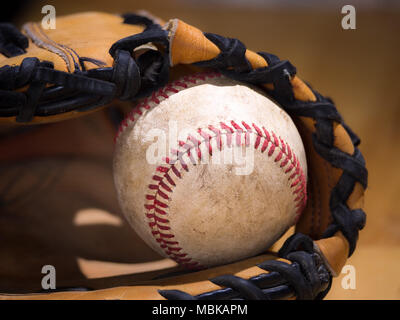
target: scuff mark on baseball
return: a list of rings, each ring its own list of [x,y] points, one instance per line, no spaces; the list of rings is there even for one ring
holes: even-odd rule
[[[203,73],[190,75],[169,84],[138,104],[121,124],[116,140],[114,163],[114,178],[120,205],[128,221],[141,237],[155,250],[189,268],[199,268],[228,263],[253,256],[267,250],[299,217],[306,203],[307,167],[304,147],[300,136],[291,118],[262,91],[251,86],[228,79],[217,73]],[[177,129],[177,134],[170,132]]]

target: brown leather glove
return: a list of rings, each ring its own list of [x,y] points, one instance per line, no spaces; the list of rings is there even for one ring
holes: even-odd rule
[[[179,76],[207,69],[217,70],[228,77],[261,87],[285,109],[295,122],[304,141],[309,171],[308,200],[306,208],[296,226],[296,233],[288,239],[278,253],[270,253],[232,264],[196,272],[183,271],[179,267],[140,274],[111,281],[88,282],[81,278],[74,286],[87,287],[87,291],[69,291],[11,296],[4,293],[0,298],[51,299],[192,299],[230,299],[234,298],[257,299],[280,299],[284,298],[315,299],[323,298],[329,290],[332,276],[338,275],[349,256],[354,252],[359,232],[365,225],[365,215],[362,209],[364,191],[367,185],[367,173],[364,160],[357,147],[360,141],[344,122],[331,100],[320,95],[296,76],[296,69],[287,61],[265,52],[256,53],[246,49],[242,41],[204,32],[177,19],[165,23],[148,15],[129,14],[122,16],[99,13],[84,13],[58,18],[56,30],[44,30],[39,23],[29,23],[23,26],[21,33],[11,25],[0,24],[0,122],[10,125],[54,122],[77,117],[90,113],[111,104],[115,107],[116,101],[126,101],[121,109],[131,108],[137,99],[147,96]],[[47,149],[39,144],[10,142],[13,130],[0,143],[3,168],[19,159],[33,155],[44,158],[54,153],[54,149]]]

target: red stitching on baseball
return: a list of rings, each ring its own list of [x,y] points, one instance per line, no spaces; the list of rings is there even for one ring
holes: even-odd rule
[[[148,188],[150,192],[144,197],[149,203],[145,203],[146,216],[149,220],[148,225],[152,229],[151,233],[164,251],[170,258],[190,268],[201,268],[202,266],[191,258],[184,252],[176,253],[184,249],[179,246],[179,242],[172,240],[176,235],[163,231],[170,231],[169,220],[164,217],[168,214],[168,204],[163,201],[171,200],[166,192],[171,193],[176,184],[170,173],[181,180],[182,174],[176,166],[179,162],[183,170],[188,171],[188,166],[182,158],[186,153],[194,162],[193,154],[201,161],[201,155],[200,144],[204,143],[212,156],[212,147],[211,140],[215,139],[219,150],[223,149],[222,134],[226,136],[226,147],[232,147],[232,135],[236,132],[236,146],[241,146],[242,141],[241,137],[244,133],[245,145],[249,146],[251,133],[256,135],[256,140],[254,144],[256,150],[264,139],[261,149],[262,153],[269,148],[267,155],[271,157],[277,147],[279,152],[274,161],[279,163],[279,167],[283,169],[285,174],[289,174],[295,169],[288,179],[290,181],[297,177],[289,186],[294,189],[292,195],[297,195],[295,199],[297,211],[296,223],[307,202],[306,183],[304,173],[297,158],[289,146],[281,137],[277,137],[274,132],[270,132],[264,127],[260,128],[253,123],[250,125],[241,120],[241,124],[244,128],[232,120],[230,124],[233,128],[223,122],[219,123],[221,130],[210,125],[206,128],[196,130],[203,140],[200,140],[190,134],[185,142],[179,142],[179,146],[184,151],[172,150],[178,161],[171,162],[169,158],[165,158],[166,165],[156,167],[156,172],[161,175],[154,175],[152,179],[155,183],[149,184]],[[184,77],[183,82],[178,80],[168,84],[165,88],[153,93],[150,99],[146,98],[134,108],[122,122],[115,138],[115,142],[130,123],[135,121],[135,115],[142,115],[141,109],[151,109],[150,102],[156,105],[160,104],[161,100],[169,97],[167,92],[174,94],[181,91],[175,87],[188,88],[188,83],[196,84],[198,79],[204,81],[208,78],[221,77],[220,73],[208,73],[206,74],[196,74]],[[207,133],[207,129],[214,135]],[[191,154],[191,150],[196,151]]]
[[[268,154],[269,157],[272,156],[273,152],[274,154],[275,149],[275,145],[273,144],[272,143],[269,151]]]
[[[306,187],[304,175],[301,168],[298,160],[292,152],[290,156],[292,160],[289,159],[287,144],[283,144],[287,147],[282,147],[283,139],[277,139],[275,133],[271,132],[271,136],[275,137],[273,143],[270,144],[270,150],[274,150],[279,147],[279,153],[277,157],[275,157],[274,162],[278,162],[283,159],[278,166],[283,169],[289,161],[293,161],[285,171],[284,169],[285,175],[295,168],[295,172],[289,176],[289,180],[296,178],[289,187],[294,188],[300,184],[300,186],[293,191],[293,194],[298,194],[294,200],[296,203],[297,214],[299,216],[304,207],[306,202]],[[193,149],[199,148],[200,143],[208,143],[207,148],[210,146],[209,141],[217,136],[212,136],[204,132],[205,128],[197,131],[205,140],[200,141],[189,134],[188,141],[195,141],[195,144],[190,148]],[[165,226],[155,219],[151,226],[165,231]],[[247,129],[246,133],[241,127],[235,124],[236,133],[246,134],[251,130]],[[223,122],[220,127],[228,131],[226,135],[232,133],[231,128]],[[181,259],[177,260],[177,257],[170,255],[171,250],[164,251],[172,258],[183,264],[186,262]],[[160,211],[154,201],[155,205],[149,207],[145,206],[147,210],[153,210],[156,212]],[[257,133],[261,131],[256,130],[258,137],[268,142],[267,137],[263,135],[260,137]],[[178,170],[174,164],[171,164],[171,171]],[[187,149],[187,143],[184,143],[186,153],[191,149]],[[178,152],[180,159],[184,154],[184,152]],[[163,236],[158,233],[152,233],[156,236],[159,235],[163,238]],[[273,153],[268,152],[268,156],[272,156]],[[246,124],[245,128],[251,128]],[[146,217],[152,218],[151,214]],[[162,238],[159,242],[163,243]],[[237,146],[241,145],[239,141]],[[212,132],[216,132],[216,130],[212,130]],[[176,242],[176,246],[180,245]],[[164,173],[167,175],[168,171]],[[280,145],[278,141],[281,141]],[[173,192],[172,188],[170,192]],[[254,146],[256,149],[256,144]],[[278,143],[278,145],[274,144]]]

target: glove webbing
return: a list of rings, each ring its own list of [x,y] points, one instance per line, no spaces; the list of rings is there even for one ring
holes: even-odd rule
[[[48,116],[76,110],[81,111],[87,111],[109,103],[115,98],[122,100],[133,100],[147,95],[154,90],[165,85],[168,80],[168,52],[162,54],[158,51],[151,51],[143,55],[136,61],[132,58],[131,51],[126,51],[125,48],[136,47],[149,41],[167,43],[167,33],[155,24],[151,24],[145,19],[140,19],[136,22],[149,26],[139,35],[126,38],[120,43],[118,42],[109,50],[115,61],[112,68],[101,68],[85,70],[84,61],[90,61],[96,64],[96,60],[84,57],[79,57],[79,62],[75,62],[75,72],[71,73],[55,70],[52,63],[46,62],[41,62],[36,58],[25,58],[19,66],[3,66],[0,70],[0,117],[16,117],[17,122],[30,122],[34,116]],[[0,24],[0,52],[9,57],[23,54],[28,45],[28,39],[14,26],[10,24]],[[15,90],[28,85],[27,92],[16,92]],[[132,16],[126,16],[127,23],[132,22]],[[142,39],[147,39],[143,43]]]
[[[262,269],[270,273],[263,273],[246,280],[236,276],[227,274],[209,280],[210,281],[225,288],[193,296],[179,290],[159,290],[160,294],[167,299],[198,300],[222,300],[235,299],[258,300],[272,300],[287,299],[295,297],[298,299],[323,299],[330,289],[332,278],[322,261],[319,255],[314,252],[312,240],[307,236],[300,234],[296,234],[287,240],[279,253],[279,256],[291,261],[291,265],[285,262],[272,260],[265,261],[257,266]],[[297,251],[300,249],[304,251]]]
[[[246,49],[243,43],[236,39],[231,39],[209,33],[203,34],[220,49],[221,53],[214,59],[193,64],[199,67],[216,69],[227,77],[257,85],[273,83],[275,88],[269,94],[292,116],[298,116],[311,117],[317,121],[317,129],[313,137],[313,145],[317,152],[334,166],[342,169],[343,173],[331,196],[330,206],[333,218],[333,222],[325,232],[324,237],[332,236],[336,231],[341,230],[349,242],[350,246],[349,256],[353,253],[358,237],[358,231],[362,229],[365,223],[365,213],[361,210],[350,210],[346,204],[346,202],[358,180],[365,188],[367,184],[367,173],[363,157],[357,148],[351,157],[333,146],[333,130],[332,121],[336,121],[342,124],[349,134],[355,147],[360,143],[359,139],[344,123],[332,101],[315,92],[317,102],[306,102],[295,100],[290,80],[296,73],[296,68],[287,61],[280,61],[277,56],[263,52],[258,53],[267,61],[268,67],[252,70],[245,56]],[[282,262],[278,263],[267,261],[259,267],[268,267],[279,272],[295,289],[297,297],[302,299],[320,297],[326,294],[323,284],[316,285],[317,273],[311,269],[316,265],[308,262],[301,264],[301,268],[294,262],[290,266]],[[252,296],[245,293],[255,291],[254,279],[246,280],[227,275],[218,278],[218,283],[227,287],[227,292],[233,292],[243,294],[248,298]],[[184,299],[192,297],[186,293],[175,291],[161,291],[165,297],[176,299],[180,298]],[[227,298],[221,291],[204,294],[204,297],[216,298],[222,295]],[[267,298],[271,295],[271,289],[265,289],[262,295],[259,290],[257,296]],[[299,272],[291,278],[290,268],[298,268]],[[285,257],[290,260],[299,259],[298,255],[293,254]],[[311,282],[317,289],[311,290],[310,279],[315,279]],[[282,296],[282,292],[273,287],[280,293],[276,296]],[[203,294],[194,298],[202,299]],[[292,240],[288,239],[286,243],[290,244]],[[301,254],[303,260],[307,255]],[[311,252],[315,252],[312,247]],[[222,284],[221,279],[225,279]]]
[[[213,34],[205,33],[204,35],[222,50],[216,58],[206,61],[202,61],[194,64],[206,68],[215,68],[225,75],[236,80],[250,83],[256,85],[264,85],[270,83],[274,84],[274,89],[268,92],[290,116],[298,116],[309,117],[316,120],[316,131],[313,135],[313,145],[318,154],[333,166],[342,169],[343,173],[338,183],[333,189],[330,200],[330,206],[333,222],[324,233],[323,237],[330,237],[340,229],[348,241],[350,246],[349,257],[355,249],[359,231],[364,227],[366,218],[364,211],[360,209],[350,210],[346,203],[357,181],[365,188],[367,187],[367,172],[363,156],[357,147],[360,142],[359,138],[350,130],[341,117],[331,99],[326,98],[313,90],[317,99],[314,103],[295,100],[289,77],[295,76],[296,70],[288,61],[281,61],[277,56],[263,52],[257,52],[268,62],[268,67],[251,70],[245,69],[249,64],[245,56],[245,47],[240,41]],[[354,143],[355,151],[353,155],[349,155],[334,146],[333,120],[343,125]],[[240,67],[235,69],[235,63]]]
[[[331,100],[313,91],[318,100],[314,102],[306,102],[295,100],[290,81],[296,70],[288,61],[280,61],[278,57],[264,52],[258,53],[268,62],[268,67],[251,70],[249,63],[245,57],[245,47],[240,41],[208,33],[206,37],[218,46],[221,52],[215,59],[194,63],[199,67],[218,69],[222,74],[234,79],[257,85],[272,83],[275,88],[268,93],[292,116],[310,117],[316,120],[316,131],[313,135],[313,145],[318,154],[334,166],[343,170],[343,174],[331,194],[330,205],[333,221],[324,233],[323,237],[330,237],[340,229],[350,244],[349,256],[354,252],[359,232],[365,225],[365,214],[363,210],[350,210],[346,203],[357,181],[366,189],[367,183],[367,172],[364,159],[357,147],[360,142],[359,138],[346,126]],[[246,298],[264,298],[281,297],[289,293],[291,287],[298,298],[322,298],[330,288],[326,286],[326,270],[324,266],[317,267],[315,250],[309,248],[309,252],[303,251],[294,252],[284,257],[294,262],[290,265],[283,262],[267,261],[258,267],[272,272],[247,280],[229,275],[210,280],[227,288],[200,295],[194,298],[219,297],[226,299],[231,295],[240,295]],[[89,79],[101,87],[102,81],[113,88],[114,83],[107,81],[114,80],[118,85],[118,89],[111,90],[112,94],[106,100],[111,100],[118,91],[125,98],[133,98],[134,94],[129,96],[127,88],[137,88],[144,95],[164,85],[168,80],[168,41],[166,32],[157,25],[146,22],[146,29],[143,33],[122,39],[111,46],[110,53],[117,61],[121,52],[131,52],[138,46],[152,41],[164,46],[164,54],[144,57],[144,65],[150,65],[147,81],[147,87],[143,90],[136,81],[141,81],[130,75],[124,83],[124,76],[114,75],[115,70],[120,70],[118,67],[97,69],[85,74],[98,79]],[[347,155],[333,145],[333,121],[341,123],[351,138],[355,148],[354,155]],[[0,91],[0,116],[4,116],[3,111],[8,115],[21,112],[23,104],[14,92]],[[0,69],[0,87],[12,90],[16,87],[5,84],[9,77],[2,77],[3,73],[15,73],[12,83],[21,85],[18,67],[7,66]],[[257,281],[272,281],[276,276],[276,271],[289,283],[289,287],[280,286],[266,289]],[[167,298],[187,298],[192,296],[185,293],[169,290],[159,292]],[[145,68],[138,67],[133,59],[127,63],[129,71],[135,73],[139,68],[141,77]],[[57,90],[71,89],[69,81],[61,81]],[[17,103],[15,108],[4,108],[4,99]],[[289,238],[284,246],[289,247],[295,238]],[[36,114],[43,113],[39,105],[36,109]],[[151,64],[151,59],[157,60],[157,64]],[[20,116],[22,121],[26,121],[28,117]],[[73,106],[73,108],[80,108],[83,104]],[[35,114],[33,106],[31,112],[26,114]],[[35,77],[39,83],[43,78]],[[0,47],[3,43],[3,38],[0,38]],[[94,91],[94,96],[98,97],[98,92]],[[65,112],[65,106],[60,112]],[[42,67],[48,70],[49,66]],[[70,107],[74,104],[65,104]],[[65,77],[72,76],[68,73]],[[9,41],[6,47],[10,47]]]

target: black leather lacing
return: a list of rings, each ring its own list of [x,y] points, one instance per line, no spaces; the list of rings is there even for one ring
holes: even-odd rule
[[[212,282],[224,288],[212,291],[193,296],[185,292],[178,290],[159,290],[160,295],[168,299],[199,300],[223,300],[234,299],[257,300],[276,300],[293,298],[302,299],[322,299],[329,291],[331,284],[332,278],[318,254],[314,252],[312,240],[307,236],[300,234],[295,234],[288,239],[278,254],[281,257],[291,261],[291,264],[281,261],[273,260],[268,260],[256,266],[270,273],[263,273],[249,279],[245,279],[229,274],[219,276],[209,280]]]
[[[28,47],[28,39],[13,25],[9,23],[0,23],[0,52],[7,57],[11,57],[19,55],[24,53],[26,48]]]
[[[313,90],[316,97],[316,102],[307,102],[295,100],[290,78],[295,75],[296,69],[287,61],[282,61],[274,55],[263,52],[257,53],[268,62],[268,67],[247,71],[243,71],[246,61],[242,45],[234,39],[224,38],[220,36],[204,34],[218,46],[222,53],[213,59],[196,63],[203,67],[218,69],[221,73],[231,78],[256,85],[262,85],[270,83],[274,84],[274,89],[268,93],[292,116],[302,116],[316,119],[316,131],[313,135],[313,145],[317,153],[335,167],[344,170],[338,183],[333,190],[330,200],[330,207],[332,215],[334,221],[325,232],[324,237],[330,237],[338,230],[342,231],[350,245],[350,256],[354,251],[358,237],[358,232],[364,227],[366,218],[363,210],[350,210],[346,203],[357,181],[365,188],[367,187],[367,172],[364,159],[361,153],[357,147],[360,141],[344,122],[331,99],[325,97]],[[349,134],[354,144],[355,152],[351,155],[347,154],[334,146],[333,121],[341,123]],[[230,56],[240,67],[236,70],[232,62],[221,62],[222,58],[230,60]],[[239,55],[243,61],[239,61]]]
[[[121,39],[110,48],[110,53],[114,59],[113,67],[107,68],[98,68],[87,71],[82,67],[84,61],[97,62],[85,57],[79,57],[79,64],[75,64],[76,70],[72,73],[55,70],[52,63],[39,61],[35,58],[25,58],[19,66],[11,66],[7,65],[0,68],[0,117],[16,117],[17,122],[30,122],[34,116],[47,116],[59,114],[75,110],[80,111],[86,111],[106,104],[117,98],[124,100],[131,100],[140,98],[167,83],[169,67],[168,60],[167,32],[158,25],[151,22],[148,18],[140,17],[136,22],[148,26],[141,34]],[[10,58],[24,53],[28,45],[28,39],[11,24],[0,24],[0,52]],[[132,56],[132,52],[136,47],[149,42],[158,43],[165,46],[165,52],[151,51],[141,55],[137,62]],[[125,15],[126,23],[135,22],[134,15]],[[15,90],[28,86],[27,90],[19,93]]]
[[[360,141],[344,122],[331,100],[313,91],[317,99],[313,102],[296,101],[290,80],[296,73],[296,68],[287,61],[281,61],[277,56],[263,52],[257,53],[268,62],[268,67],[251,70],[245,55],[245,47],[240,41],[206,33],[207,38],[220,48],[221,53],[213,59],[196,63],[197,66],[216,69],[226,76],[236,80],[258,85],[273,84],[274,89],[268,92],[291,116],[309,117],[316,120],[316,131],[312,137],[314,147],[317,153],[335,167],[342,169],[343,173],[331,194],[330,205],[333,220],[322,237],[329,237],[340,230],[349,242],[349,257],[355,249],[359,231],[364,227],[366,218],[364,211],[360,209],[352,210],[347,206],[347,201],[354,188],[356,182],[367,188],[367,172],[364,159],[357,147]],[[296,234],[286,241],[279,255],[291,261],[291,265],[281,261],[266,261],[258,266],[272,273],[245,280],[229,275],[218,277],[215,283],[227,288],[193,297],[200,300],[206,297],[227,299],[235,298],[256,299],[261,298],[270,299],[275,293],[274,298],[284,298],[283,292],[293,294],[299,299],[322,299],[330,289],[331,277],[313,247],[311,238],[301,234]],[[347,154],[334,146],[333,121],[341,123],[351,138],[355,149],[352,155]],[[259,284],[257,280],[271,277],[276,272],[286,284],[267,287]],[[179,299],[189,298],[188,294],[177,291],[164,291],[159,292],[166,298]]]
[[[114,59],[114,66],[110,68],[100,68],[87,71],[79,70],[72,74],[54,70],[51,64],[32,58],[26,58],[20,66],[5,66],[0,69],[0,117],[17,116],[17,121],[30,121],[33,115],[45,116],[75,110],[86,110],[106,103],[117,97],[128,100],[147,95],[167,83],[169,66],[168,53],[169,42],[167,32],[146,18],[133,15],[124,15],[125,22],[145,24],[146,28],[142,33],[119,40],[109,50]],[[221,52],[215,59],[194,63],[200,67],[217,69],[223,74],[233,79],[257,85],[273,84],[274,89],[268,93],[292,116],[300,116],[312,118],[316,121],[316,132],[312,135],[314,149],[323,158],[343,172],[330,197],[330,208],[333,220],[322,237],[329,237],[340,230],[349,242],[351,255],[355,249],[359,231],[364,227],[366,218],[363,209],[351,210],[347,205],[347,201],[357,182],[367,188],[367,172],[364,159],[357,147],[361,141],[345,123],[331,100],[313,91],[317,99],[314,103],[295,100],[290,80],[296,73],[296,68],[287,61],[282,61],[274,55],[263,52],[257,53],[268,62],[268,67],[252,69],[245,56],[245,47],[242,42],[206,32],[206,37],[220,48]],[[287,240],[279,253],[280,257],[290,260],[291,264],[280,261],[266,261],[257,266],[271,273],[264,273],[249,279],[244,279],[231,275],[225,275],[209,280],[224,288],[192,297],[187,293],[175,290],[159,290],[160,294],[169,299],[280,299],[295,296],[299,299],[322,299],[330,289],[331,277],[318,254],[313,249],[311,237],[300,234],[296,234]],[[13,26],[0,24],[0,51],[7,56],[20,55],[27,47],[26,39]],[[333,121],[340,122],[348,133],[354,145],[354,153],[350,156],[334,146]],[[156,51],[150,50],[135,61],[131,55],[135,48],[149,42],[156,44],[160,50]],[[29,84],[29,89],[24,93],[14,90]],[[52,85],[45,88],[43,84]]]

